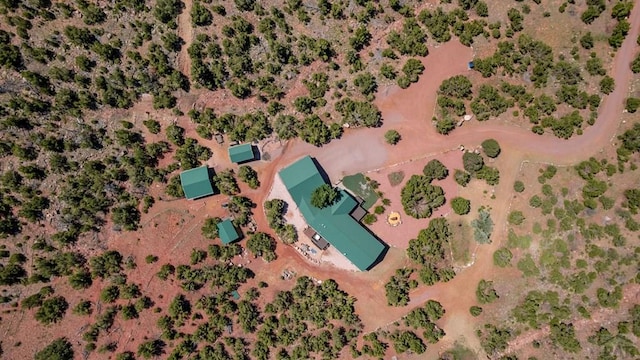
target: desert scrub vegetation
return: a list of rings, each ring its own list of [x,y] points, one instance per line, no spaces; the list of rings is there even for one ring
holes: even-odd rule
[[[409,246],[405,253],[416,267],[397,269],[395,273],[385,285],[385,292],[389,306],[406,306],[410,300],[409,291],[419,285],[418,281],[411,276],[416,271],[421,283],[430,286],[440,281],[446,282],[454,278],[456,274],[452,267],[452,259],[447,253],[451,236],[450,223],[444,218],[431,219],[427,228],[421,230],[417,238],[409,240]]]
[[[0,32],[0,65],[3,71],[0,128],[0,157],[4,166],[0,175],[0,237],[3,243],[0,284],[18,292],[42,282],[64,283],[79,291],[103,282],[107,301],[83,336],[87,351],[112,352],[113,346],[101,339],[119,318],[134,319],[150,306],[150,300],[125,277],[134,265],[119,253],[102,245],[89,249],[83,246],[108,226],[115,232],[140,231],[144,215],[163,201],[184,197],[177,172],[196,167],[211,159],[212,151],[203,144],[221,134],[225,141],[254,142],[272,138],[286,140],[298,137],[318,147],[341,137],[344,127],[380,127],[384,119],[372,99],[391,82],[407,88],[425,73],[422,56],[428,56],[428,46],[455,38],[468,47],[480,38],[497,47],[496,53],[475,61],[474,69],[482,76],[504,75],[509,79],[481,85],[462,76],[440,87],[436,128],[441,133],[453,132],[459,116],[472,112],[481,121],[507,115],[530,122],[532,131],[570,138],[594,121],[601,96],[615,87],[607,75],[608,58],[590,53],[605,46],[617,50],[629,29],[630,1],[609,4],[601,0],[571,5],[588,28],[575,36],[575,47],[561,55],[522,29],[543,8],[536,3],[506,5],[504,18],[493,24],[494,4],[481,1],[442,2],[441,6],[415,11],[418,1],[354,2],[319,1],[311,7],[298,1],[270,5],[250,0],[215,3],[196,1],[190,9],[181,0],[163,0],[154,2],[116,1],[104,6],[88,1],[58,3],[6,1],[0,5],[6,24]],[[261,317],[247,301],[242,303],[243,320],[266,328],[257,345],[237,336],[221,337],[235,317],[215,316],[235,306],[221,295],[199,335],[221,340],[194,340],[181,335],[180,326],[166,326],[163,340],[145,339],[142,345],[109,356],[121,358],[164,356],[235,357],[340,357],[340,349],[355,347],[356,327],[317,328],[303,336],[300,329],[318,320],[316,316],[285,328],[288,319],[277,311]],[[589,241],[611,241],[606,246],[589,244],[588,253],[597,264],[584,273],[611,270],[618,263],[630,262],[625,248],[632,239],[627,232],[637,228],[637,188],[624,189],[624,198],[618,198],[602,172],[584,183],[584,197],[559,210],[565,200],[556,187],[539,198],[538,208],[555,218],[537,233],[548,234],[574,226]],[[211,246],[195,252],[193,264],[139,264],[191,294],[211,284],[222,295],[234,288],[232,281],[250,277],[250,271],[224,267],[222,263],[243,252],[239,246]],[[415,277],[426,284],[454,276],[439,248],[427,249],[427,241],[447,243],[447,236],[436,223],[414,240]],[[239,192],[235,177],[255,188],[261,185],[250,168],[241,168],[231,176],[223,170],[216,181],[231,197],[228,208],[236,226],[247,227],[256,204]],[[363,354],[383,358],[387,341],[399,351],[421,352],[427,337],[402,328],[393,338],[366,336]],[[425,180],[406,196],[411,211],[431,215],[445,196]],[[43,292],[20,299],[45,321],[55,322],[64,307],[59,295]],[[477,156],[465,170],[455,171],[455,180],[465,187],[473,177],[497,185],[500,173],[485,165],[477,169]],[[638,149],[633,128],[621,136],[618,169],[630,169]],[[283,242],[295,242],[295,229],[282,221],[283,204],[272,204],[269,222]],[[71,343],[62,337],[36,352],[36,359],[74,357]],[[581,211],[610,210],[626,224],[615,228],[580,220]],[[543,264],[531,257],[535,270],[555,280],[566,270],[563,256],[558,266],[547,254]],[[225,106],[190,106],[189,100],[202,94],[216,101],[228,95]],[[616,284],[600,285],[602,303],[615,305]],[[270,254],[273,243],[260,236],[251,244],[256,253]],[[217,219],[210,219],[201,230],[206,238],[217,237]],[[598,18],[613,19],[605,34],[597,33]],[[564,253],[566,247],[550,240],[544,251]],[[178,16],[193,27],[192,36],[181,38],[185,29]],[[142,118],[129,111],[152,108],[154,113]],[[520,265],[522,247],[515,246],[513,263]],[[300,93],[289,99],[287,92],[301,81]],[[285,302],[301,296],[292,291],[281,294]],[[376,39],[381,23],[391,31]],[[630,111],[638,107],[633,96],[626,102]],[[585,281],[570,280],[576,290]],[[354,312],[348,306],[335,312]],[[292,305],[291,313],[304,312]],[[158,186],[166,192],[152,192]],[[275,337],[278,344],[266,344]],[[519,82],[528,76],[531,83]]]
[[[278,199],[273,199],[265,202],[264,208],[268,223],[270,228],[276,231],[276,233],[281,240],[286,244],[291,244],[297,242],[298,236],[295,226],[292,224],[288,224],[285,219],[288,204],[284,200]]]
[[[514,78],[526,73],[532,75],[525,81],[501,81],[497,84],[473,83],[465,76],[459,75],[444,80],[439,89],[437,102],[438,110],[434,119],[437,131],[445,135],[455,129],[455,125],[464,114],[473,113],[478,120],[483,121],[511,111],[516,122],[524,116],[533,132],[538,134],[551,133],[560,138],[566,138],[582,134],[583,127],[594,123],[602,94],[611,93],[613,84],[601,59],[593,49],[595,41],[589,26],[608,8],[604,1],[591,1],[580,7],[582,20],[588,29],[579,40],[581,47],[575,46],[571,49],[571,58],[555,53],[553,48],[542,40],[523,33],[523,21],[533,10],[528,4],[519,9],[515,7],[508,8],[505,30],[501,23],[493,24],[477,20],[466,23],[463,29],[468,30],[470,35],[478,31],[485,34],[485,38],[501,38],[503,34],[508,38],[498,43],[494,54],[473,60],[473,70],[479,72],[483,78],[491,78],[499,74],[506,74]],[[625,18],[629,13],[632,3],[623,1],[611,7],[610,18],[615,19],[610,31],[603,35],[612,49],[619,48],[629,29],[629,23]],[[439,41],[447,41],[451,35],[445,20],[462,13],[457,9],[448,13],[439,8],[435,11],[425,10],[418,17],[432,32],[434,38]],[[480,2],[466,7],[475,9],[477,15],[488,14],[486,4]],[[575,110],[568,113],[556,105],[564,103]],[[466,34],[458,34],[460,40],[466,44]],[[556,84],[551,84],[550,78],[556,79],[559,86],[556,92]],[[568,4],[562,4],[559,10],[563,14]],[[592,88],[600,88],[599,92],[589,93]],[[637,67],[634,61],[631,65],[634,72]],[[546,89],[545,93],[540,93],[537,89]],[[523,57],[532,61],[522,62]]]

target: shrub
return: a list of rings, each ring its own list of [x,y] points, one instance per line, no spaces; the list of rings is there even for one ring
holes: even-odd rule
[[[484,167],[484,161],[481,155],[471,152],[465,152],[463,155],[463,165],[465,170],[472,175]]]
[[[105,302],[110,303],[114,302],[119,298],[120,294],[120,290],[118,286],[112,285],[103,289],[100,294],[100,299]]]
[[[471,306],[469,310],[470,314],[475,317],[479,316],[482,312],[483,311],[482,307],[476,306]]]
[[[452,208],[456,214],[460,215],[464,215],[469,213],[470,211],[470,201],[461,197],[456,197],[451,200],[451,202]]]
[[[497,141],[493,139],[487,139],[481,143],[484,152],[487,156],[491,158],[495,158],[500,154],[501,150],[501,149]]]
[[[496,291],[493,287],[493,282],[482,279],[478,284],[476,291],[476,296],[479,303],[484,304],[490,303],[494,301],[499,298],[499,297]]]
[[[427,163],[423,169],[423,173],[430,181],[435,180],[441,180],[445,179],[448,175],[448,169],[440,161],[436,159],[432,159]]]
[[[258,178],[257,172],[251,167],[246,165],[242,165],[239,169],[238,176],[240,180],[248,184],[251,189],[256,189],[260,186],[260,182]]]
[[[514,190],[519,193],[523,192],[525,190],[525,186],[523,182],[518,180],[514,182]]]
[[[247,248],[254,254],[258,256],[262,256],[263,259],[268,262],[276,259],[276,255],[275,251],[276,247],[276,241],[268,234],[259,232],[252,235],[247,242]]]
[[[491,219],[490,214],[486,210],[482,209],[478,213],[478,218],[473,220],[470,225],[474,228],[474,238],[477,242],[481,244],[490,243],[490,239],[493,228],[494,223]]]
[[[45,300],[42,305],[35,314],[35,318],[40,322],[44,324],[49,324],[57,322],[63,318],[68,308],[68,304],[65,298],[61,296],[58,296]]]
[[[640,105],[640,98],[627,98],[625,101],[626,110],[630,113],[635,113]]]
[[[397,144],[401,139],[401,136],[398,131],[392,129],[387,131],[384,136],[387,143],[393,145]]]
[[[518,261],[517,268],[522,272],[525,277],[529,277],[538,276],[540,272],[535,263],[535,262],[530,254],[526,254],[523,258]]]
[[[512,211],[509,215],[508,219],[509,223],[514,225],[518,225],[522,224],[525,219],[524,215],[523,215],[522,211]]]
[[[37,352],[34,357],[35,360],[74,360],[74,353],[72,345],[66,338],[58,338],[48,345],[43,349]]]
[[[92,313],[92,304],[90,301],[86,300],[82,300],[73,308],[72,312],[77,315],[88,315]]]
[[[456,169],[454,173],[454,180],[460,185],[464,187],[468,184],[471,178],[471,175],[465,171],[458,169]]]
[[[211,218],[207,218],[204,223],[204,224],[201,229],[202,234],[205,238],[210,239],[214,239],[218,237],[219,236],[218,231],[218,226],[217,228],[218,223],[222,222],[222,219],[218,217],[215,217]]]
[[[509,249],[505,247],[501,247],[501,248],[495,251],[493,255],[493,259],[494,265],[504,268],[510,265],[510,262],[513,257],[513,255]]]

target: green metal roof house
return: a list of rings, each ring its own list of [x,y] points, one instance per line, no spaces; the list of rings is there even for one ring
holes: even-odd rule
[[[219,237],[224,244],[228,244],[238,240],[240,236],[233,224],[232,221],[227,219],[217,224],[218,231],[219,233]]]
[[[228,149],[230,160],[234,163],[241,163],[253,160],[255,159],[255,157],[251,143],[239,145],[229,147]]]
[[[180,175],[181,183],[186,199],[195,199],[210,195],[214,193],[212,185],[209,176],[208,166],[204,166],[184,171]]]
[[[344,190],[340,190],[340,200],[328,208],[320,209],[312,205],[310,200],[312,192],[321,185],[326,183],[311,157],[306,156],[279,172],[280,177],[297,205],[308,224],[312,228],[352,262],[357,268],[363,271],[368,270],[380,260],[387,247],[351,216],[351,213],[358,205],[354,198]]]

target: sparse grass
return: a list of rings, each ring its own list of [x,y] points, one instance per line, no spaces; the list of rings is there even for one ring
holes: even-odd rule
[[[452,235],[450,243],[453,261],[454,265],[461,266],[467,265],[471,260],[471,250],[470,248],[472,244],[471,237],[472,239],[472,229],[465,221],[459,221],[452,226]]]
[[[464,360],[474,360],[478,358],[477,354],[475,354],[472,350],[461,343],[456,341],[453,346],[453,347],[446,351],[445,352],[441,358],[445,359]]]

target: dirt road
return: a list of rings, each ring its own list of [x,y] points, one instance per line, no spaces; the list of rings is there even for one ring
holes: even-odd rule
[[[193,0],[183,0],[184,4],[184,8],[178,17],[178,35],[184,42],[178,56],[178,60],[179,70],[191,80],[191,59],[187,50],[191,46],[193,39],[193,27],[191,21],[191,12],[193,4]]]

